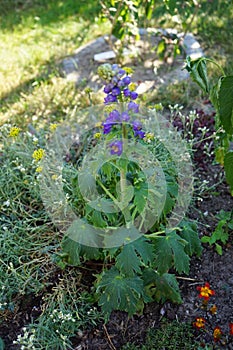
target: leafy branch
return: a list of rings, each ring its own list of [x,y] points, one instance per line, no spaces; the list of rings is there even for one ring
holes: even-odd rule
[[[216,125],[221,127],[224,132],[221,138],[221,146],[216,148],[216,159],[220,164],[224,166],[226,179],[230,187],[231,194],[233,195],[233,152],[230,148],[230,142],[232,141],[233,133],[233,75],[226,75],[222,67],[215,61],[204,57],[193,60],[187,56],[185,69],[188,71],[192,80],[198,84],[204,92],[208,94],[211,101],[216,111]],[[210,84],[207,72],[207,62],[215,64],[221,72],[222,74],[214,85]]]

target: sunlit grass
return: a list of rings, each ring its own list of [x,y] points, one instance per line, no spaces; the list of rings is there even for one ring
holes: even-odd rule
[[[34,79],[43,72],[43,68],[56,60],[73,53],[78,46],[101,34],[103,30],[95,23],[88,26],[86,22],[81,19],[77,20],[70,18],[51,25],[41,26],[39,22],[35,20],[33,26],[20,29],[16,31],[2,33],[0,46],[1,73],[2,77],[0,83],[1,98],[9,94],[11,90],[27,82],[32,79]]]
[[[30,122],[33,116],[38,119],[42,114],[44,118],[53,114],[56,105],[59,111],[65,110],[68,104],[73,105],[75,90],[75,86],[69,84],[60,78],[60,64],[63,58],[72,54],[80,46],[107,32],[107,24],[98,22],[98,8],[95,2],[55,1],[44,2],[43,0],[39,0],[34,3],[28,1],[28,7],[24,7],[8,8],[0,0],[0,8],[6,12],[6,17],[2,15],[0,29],[1,38],[0,47],[0,97],[1,101],[0,118],[0,123],[11,120],[24,123],[27,118]],[[72,91],[72,99],[66,99],[67,95],[71,96]]]

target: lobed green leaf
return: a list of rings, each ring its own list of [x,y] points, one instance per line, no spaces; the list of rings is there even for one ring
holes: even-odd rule
[[[202,252],[203,249],[198,235],[196,223],[184,220],[180,223],[181,231],[179,232],[179,236],[184,239],[187,243],[185,247],[185,252],[191,257],[194,253],[198,256],[200,256]]]
[[[130,277],[122,276],[116,267],[112,267],[110,270],[103,272],[100,280],[98,283],[96,292],[100,296],[99,300],[99,304],[102,308],[102,310],[109,316],[112,310],[116,310],[127,311],[131,317],[138,309],[139,302],[142,297],[144,293],[143,285],[143,281],[138,276]]]

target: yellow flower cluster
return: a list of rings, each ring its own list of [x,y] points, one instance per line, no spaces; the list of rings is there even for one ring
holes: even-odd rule
[[[131,91],[135,91],[137,87],[137,84],[132,82],[129,84],[129,90]]]
[[[42,172],[43,169],[44,168],[40,166],[36,168],[36,172],[38,172],[38,173]]]
[[[54,123],[50,125],[50,131],[55,131],[58,125],[59,124]]]
[[[9,130],[9,135],[10,137],[14,137],[18,136],[19,132],[20,132],[20,128],[16,127],[11,127],[10,132]]]
[[[98,132],[94,134],[94,138],[99,139],[101,137],[101,133],[99,132]]]
[[[45,153],[46,152],[42,149],[40,148],[36,150],[35,150],[32,155],[32,156],[35,160],[36,161],[38,162],[39,161],[44,157]]]
[[[134,72],[132,68],[130,67],[125,67],[123,68],[127,74],[132,74]]]

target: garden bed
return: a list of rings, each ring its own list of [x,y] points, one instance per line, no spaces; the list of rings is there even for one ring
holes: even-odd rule
[[[201,342],[212,343],[212,332],[215,326],[220,326],[223,334],[229,334],[229,323],[233,323],[233,267],[232,263],[233,249],[232,244],[233,240],[232,231],[229,229],[229,238],[223,246],[222,256],[216,253],[215,246],[210,247],[206,244],[200,258],[191,258],[190,274],[178,276],[183,302],[180,306],[169,302],[147,304],[142,313],[129,318],[125,312],[115,311],[111,314],[110,320],[105,324],[102,320],[95,324],[90,322],[81,326],[72,340],[74,350],[95,349],[120,349],[129,342],[140,348],[145,342],[148,329],[157,329],[163,324],[164,320],[193,323],[197,316],[206,317],[205,311],[200,306],[200,301],[196,287],[208,282],[215,293],[210,302],[217,305],[217,314],[209,317],[210,332],[203,333],[201,337],[199,331],[194,331],[195,338]],[[14,295],[14,301],[17,307],[6,311],[1,311],[1,317],[3,321],[0,326],[0,334],[6,345],[6,349],[12,350],[20,348],[12,343],[22,331],[22,327],[37,319],[45,311],[46,303],[44,299],[56,289],[62,289],[62,282],[71,274],[75,281],[80,283],[80,290],[87,288],[89,293],[95,276],[101,268],[95,261],[89,261],[84,272],[82,267],[73,268],[69,267],[64,270],[55,264],[51,267],[51,260],[47,265],[51,270],[51,275],[46,281],[47,286],[36,295],[32,293],[26,296],[20,295]],[[204,160],[202,150],[197,148],[194,154],[194,171],[196,179],[196,189],[194,198],[188,212],[188,217],[194,220],[198,220],[198,230],[200,237],[212,234],[218,223],[216,216],[221,210],[228,212],[233,208],[233,199],[230,195],[228,187],[224,180],[223,169],[214,162],[213,151],[213,146],[209,142],[208,155],[204,152]],[[161,84],[174,83],[173,78],[179,81],[188,76],[182,72],[183,62],[183,57],[179,57],[168,65],[159,66],[159,61],[154,61],[154,54],[150,52],[147,60],[140,61],[140,55],[125,63],[135,69],[134,81],[141,81],[142,93]],[[93,61],[93,47],[88,46],[79,50],[75,57],[63,62],[65,71],[69,79],[76,81],[78,85],[89,85],[98,92],[99,82],[96,73],[99,62]],[[95,42],[94,49],[96,53],[110,49],[107,43],[101,38]],[[204,112],[200,111],[199,116],[204,121],[210,119],[210,114],[206,110],[211,111],[213,107],[207,104]],[[233,349],[233,343],[229,337],[227,346],[219,342],[219,349]],[[165,112],[167,118],[170,118],[169,112]],[[211,130],[211,123],[207,126]],[[158,77],[155,73],[157,67]],[[92,312],[90,307],[87,312]],[[102,319],[103,315],[98,317]]]

